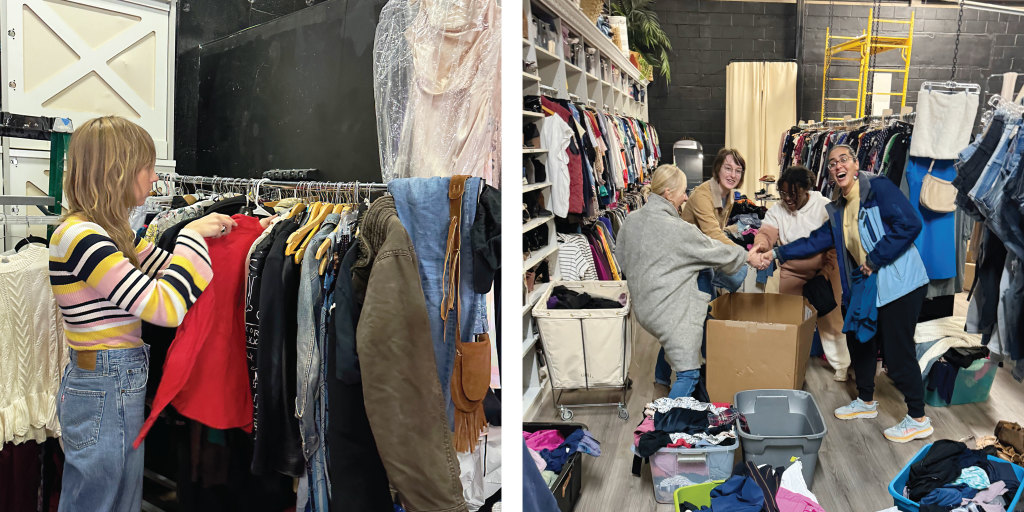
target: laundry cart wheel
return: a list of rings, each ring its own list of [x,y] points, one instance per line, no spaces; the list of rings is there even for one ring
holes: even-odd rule
[[[631,389],[633,384],[633,382],[631,378],[627,378],[626,381],[626,389]]]
[[[564,421],[568,421],[572,419],[574,414],[573,414],[572,410],[566,408],[562,408],[560,411],[560,418]]]
[[[629,416],[628,410],[624,407],[620,406],[618,412],[618,417],[623,420],[628,420]]]

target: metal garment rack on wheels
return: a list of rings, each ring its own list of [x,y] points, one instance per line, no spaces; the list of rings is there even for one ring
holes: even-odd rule
[[[584,387],[566,387],[556,386],[554,372],[551,363],[552,353],[541,328],[540,342],[543,349],[542,357],[546,360],[549,372],[548,379],[552,394],[553,406],[559,413],[560,418],[564,421],[570,421],[574,415],[572,409],[586,407],[618,407],[618,417],[623,420],[627,420],[629,415],[626,405],[626,394],[633,384],[628,374],[628,370],[630,362],[626,355],[633,343],[633,317],[631,311],[626,314],[622,321],[621,366],[621,384],[611,384],[595,385],[591,384],[587,358],[587,336],[584,321],[593,315],[579,311],[570,312],[570,318],[578,321],[580,331],[581,349],[581,356],[583,365]],[[621,390],[620,400],[611,402],[576,404],[567,405],[560,402],[564,392],[580,390],[590,391],[601,390]],[[535,316],[543,318],[547,313],[541,313]],[[565,318],[557,319],[564,322]]]

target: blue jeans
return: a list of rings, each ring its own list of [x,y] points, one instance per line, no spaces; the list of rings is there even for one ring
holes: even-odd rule
[[[91,511],[136,512],[141,509],[145,442],[137,450],[132,447],[144,421],[146,389],[149,369],[149,345],[137,348],[95,351],[95,369],[82,369],[77,364],[80,352],[69,349],[70,363],[65,367],[58,394],[57,411],[62,430],[65,458],[59,512]]]
[[[676,380],[672,386],[668,397],[672,399],[690,397],[693,393],[699,380],[700,374],[700,370],[687,370],[689,371],[676,372]]]
[[[448,194],[450,178],[407,178],[391,180],[387,188],[394,197],[399,218],[411,238],[415,251],[430,324],[438,375],[445,402],[449,425],[454,429],[454,405],[451,398],[450,383],[454,368],[455,350],[454,334],[458,315],[455,308],[448,312],[447,321],[442,321],[440,314],[443,295],[442,283],[446,256],[449,210]],[[473,291],[473,257],[470,233],[475,217],[480,178],[471,178],[466,180],[462,206],[460,258],[461,262],[460,287],[461,320],[459,326],[463,343],[472,342],[474,334],[487,332],[486,297]]]
[[[969,197],[975,201],[981,214],[988,218],[991,214],[993,205],[985,203],[983,199],[996,182],[1004,166],[1012,140],[1011,135],[1014,128],[1021,125],[1019,121],[1007,123],[999,142],[993,154],[974,187],[969,193]]]

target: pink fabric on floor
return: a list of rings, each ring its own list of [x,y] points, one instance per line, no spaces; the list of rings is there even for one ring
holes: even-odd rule
[[[823,508],[808,497],[800,494],[795,493],[784,488],[780,488],[776,497],[776,503],[778,504],[780,512],[825,512]]]
[[[532,433],[523,432],[523,437],[529,449],[539,452],[545,449],[552,450],[564,443],[565,438],[555,430],[543,430]]]
[[[529,449],[532,458],[538,469],[538,471],[542,472],[546,470],[547,463],[539,454],[539,453],[531,449]]]
[[[634,446],[638,446],[639,440],[642,434],[653,431],[654,429],[654,425],[653,418],[648,416],[643,421],[636,429],[634,432]]]

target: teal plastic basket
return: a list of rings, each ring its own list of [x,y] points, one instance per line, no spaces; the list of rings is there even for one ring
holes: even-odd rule
[[[998,367],[996,363],[984,359],[976,361],[971,367],[959,371],[955,383],[951,400],[948,404],[939,396],[938,392],[927,389],[927,378],[925,384],[925,402],[931,407],[945,407],[951,405],[960,405],[987,401],[995,378]]]

